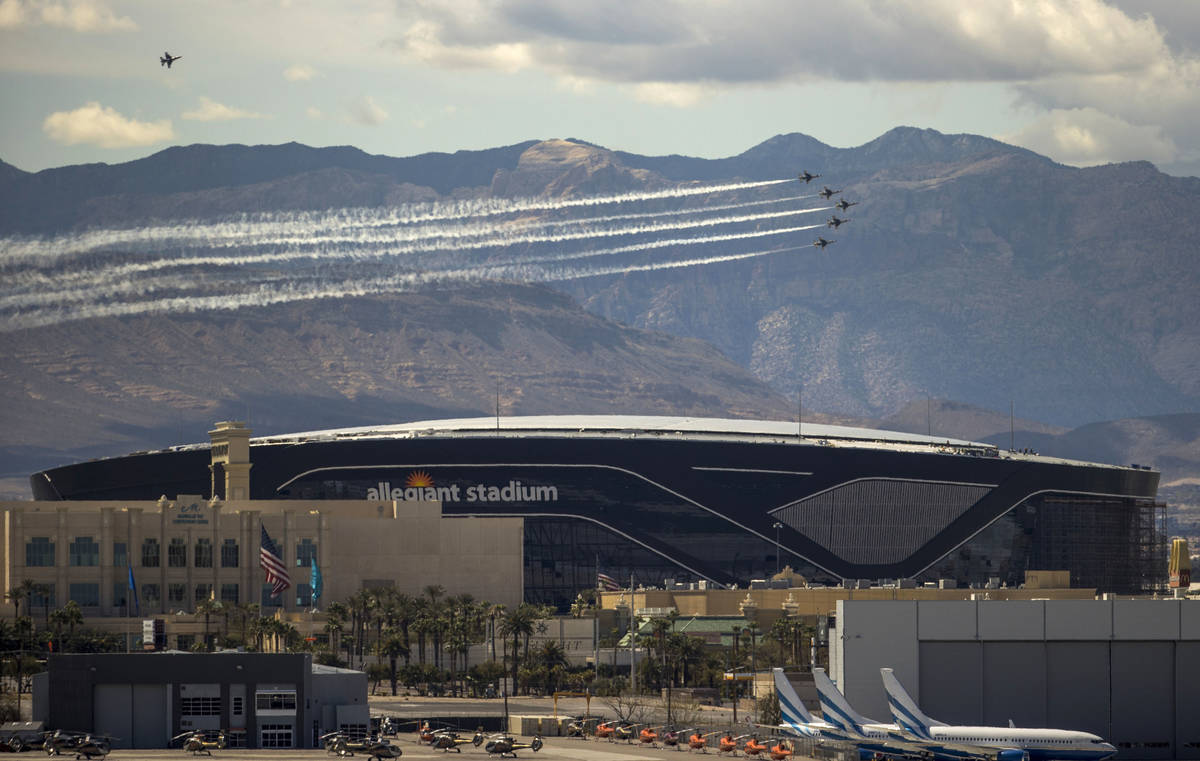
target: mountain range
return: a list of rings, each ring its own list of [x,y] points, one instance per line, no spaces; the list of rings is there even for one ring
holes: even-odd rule
[[[493,413],[497,383],[503,414],[616,411],[791,418],[800,403],[807,419],[871,424],[1009,443],[1008,409],[1027,422],[1016,430],[1016,445],[1091,459],[1161,465],[1165,480],[1200,476],[1196,447],[1200,401],[1200,306],[1195,258],[1200,232],[1200,179],[1166,176],[1144,162],[1076,169],[988,138],[899,127],[860,147],[834,148],[802,134],[779,135],[728,159],[634,155],[573,139],[533,141],[487,150],[393,158],[346,147],[182,145],[127,164],[71,166],[29,174],[0,161],[0,232],[9,242],[97,229],[132,228],[173,220],[213,220],[251,213],[374,207],[468,199],[572,199],[720,183],[782,179],[808,168],[823,178],[793,191],[810,194],[824,181],[858,204],[823,253],[806,245],[821,230],[790,236],[791,251],[711,264],[560,279],[540,286],[506,282],[433,287],[416,293],[330,298],[249,309],[89,319],[1,332],[6,473],[14,474],[71,459],[198,439],[196,432],[218,418],[247,416],[262,433],[447,415]],[[723,193],[721,204],[756,203],[760,190]],[[629,213],[662,214],[661,201],[623,204]],[[717,242],[679,251],[724,254],[730,247]],[[526,251],[516,246],[487,255],[493,259]]]

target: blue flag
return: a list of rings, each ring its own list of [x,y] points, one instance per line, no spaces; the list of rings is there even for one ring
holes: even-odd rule
[[[131,563],[128,567],[128,587],[131,592],[135,610],[135,615],[140,617],[140,602],[138,596],[132,565]]]
[[[318,564],[314,558],[311,566],[310,583],[312,604],[315,607],[322,594],[323,578]]]

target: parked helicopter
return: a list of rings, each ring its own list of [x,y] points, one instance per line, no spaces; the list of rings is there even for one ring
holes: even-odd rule
[[[484,749],[490,756],[495,755],[502,757],[509,756],[515,758],[517,750],[529,749],[535,752],[539,751],[544,744],[540,736],[535,735],[529,743],[521,743],[509,735],[504,734],[493,736],[484,744]]]
[[[73,752],[75,759],[82,759],[103,758],[111,752],[111,741],[116,738],[105,736],[95,736],[89,733],[64,732],[57,742],[49,746],[43,745],[48,755],[58,755]]]
[[[361,753],[371,759],[390,759],[397,758],[402,755],[402,750],[388,741],[374,737],[354,738],[343,732],[338,731],[326,734],[321,737],[325,751],[344,757],[348,757]]]
[[[447,729],[436,732],[430,744],[433,749],[442,749],[444,753],[452,749],[461,754],[461,749],[459,746],[470,743],[479,746],[483,740],[483,735],[482,731],[477,731],[473,737],[469,738],[463,737],[456,731]]]
[[[197,729],[193,731],[183,733],[171,739],[172,743],[182,740],[182,749],[196,756],[202,753],[212,756],[212,749],[226,749],[226,737],[223,730],[210,731],[210,730]]]

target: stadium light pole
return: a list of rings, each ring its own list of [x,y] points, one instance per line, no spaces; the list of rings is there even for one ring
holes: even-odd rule
[[[781,554],[780,541],[780,531],[783,526],[781,522],[777,521],[772,525],[775,530],[776,558],[776,577],[780,572],[780,558]]]

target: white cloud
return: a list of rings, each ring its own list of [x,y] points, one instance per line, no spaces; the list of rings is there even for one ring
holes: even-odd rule
[[[1175,143],[1160,127],[1135,125],[1092,108],[1055,109],[1017,132],[1000,137],[1003,141],[1025,147],[1064,163],[1080,166],[1087,166],[1133,160],[1148,160],[1158,163],[1169,163],[1178,158],[1179,152]]]
[[[689,83],[648,82],[639,84],[634,87],[634,94],[636,99],[642,102],[684,108],[695,105],[710,98],[715,94],[713,88],[701,84]]]
[[[383,108],[379,106],[371,96],[363,96],[348,104],[348,111],[351,119],[357,123],[369,126],[377,126],[386,121],[389,115]]]
[[[91,144],[106,148],[119,148],[150,145],[170,140],[175,136],[170,120],[145,122],[125,117],[111,107],[105,107],[94,101],[72,111],[55,112],[46,117],[43,123],[43,130],[52,140],[68,145]]]
[[[284,77],[289,81],[307,81],[313,79],[316,75],[316,70],[311,66],[304,64],[295,64],[285,69],[283,73]]]
[[[323,118],[323,114],[321,110],[312,106],[307,107],[305,112],[307,117],[311,119],[319,119]]]
[[[183,119],[198,121],[226,121],[240,119],[256,119],[265,118],[264,115],[224,105],[204,96],[200,96],[200,107],[193,110],[185,112],[181,115]]]
[[[17,28],[26,22],[26,14],[21,0],[0,0],[0,30]]]
[[[94,0],[71,0],[65,3],[48,0],[1,0],[0,5],[0,29],[9,29],[27,25],[41,24],[81,32],[135,31],[140,27],[128,16],[118,16],[107,6]]]

